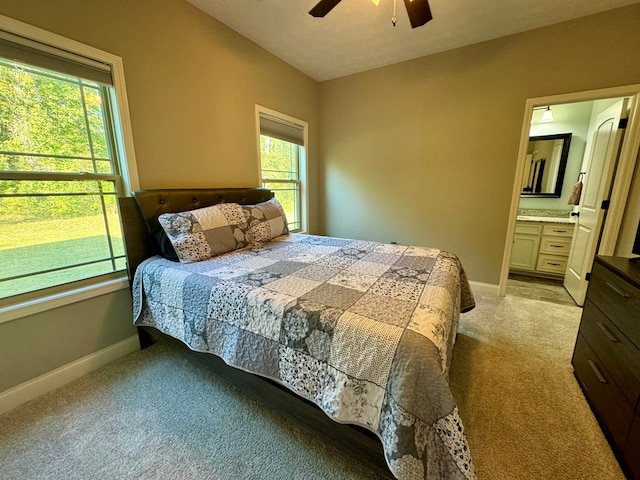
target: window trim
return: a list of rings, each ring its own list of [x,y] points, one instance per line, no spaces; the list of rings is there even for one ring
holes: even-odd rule
[[[17,319],[92,298],[123,289],[129,288],[129,282],[125,272],[123,272],[123,277],[108,280],[78,288],[78,287],[60,292],[8,305],[4,307],[0,308],[0,324]]]
[[[123,187],[122,195],[130,195],[132,191],[140,189],[139,179],[124,74],[123,61],[121,57],[14,19],[0,14],[0,29],[35,41],[107,64],[111,67],[113,84],[112,103],[113,125],[121,142],[117,142],[116,158],[119,164]],[[88,286],[78,287],[71,283],[68,290],[53,294],[43,291],[42,297],[8,304],[0,309],[0,323],[91,298],[124,288],[128,288],[129,284],[124,271],[122,278],[114,280],[99,280]]]
[[[309,205],[308,183],[308,122],[299,119],[268,108],[260,105],[256,104],[255,109],[256,135],[256,152],[258,173],[257,185],[262,185],[263,181],[262,176],[262,171],[260,141],[260,115],[264,114],[277,119],[300,126],[303,131],[303,148],[299,150],[299,168],[300,198],[301,202],[300,209],[300,228],[299,232],[304,233],[308,231],[308,203]]]

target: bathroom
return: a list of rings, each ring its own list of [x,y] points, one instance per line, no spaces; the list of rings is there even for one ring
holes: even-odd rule
[[[574,233],[591,156],[593,134],[602,118],[602,113],[617,109],[622,118],[627,117],[630,106],[629,99],[614,98],[534,107],[529,133],[518,213],[509,268],[509,277],[520,293],[535,290],[526,288],[522,281],[526,281],[528,285],[543,286],[543,295],[556,288],[553,295],[581,305],[586,282],[576,282],[567,272],[572,252],[579,256],[582,245],[575,246]],[[622,139],[622,129],[613,129],[618,147],[613,148],[617,152]],[[593,261],[593,254],[587,253],[588,257]],[[563,284],[572,296],[564,291]],[[591,172],[590,178],[598,176]],[[610,198],[607,191],[604,198]],[[602,226],[602,218],[598,227]]]

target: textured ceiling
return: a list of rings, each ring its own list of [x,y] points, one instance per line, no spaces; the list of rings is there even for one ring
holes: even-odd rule
[[[640,2],[636,0],[429,0],[434,20],[421,27],[411,30],[403,1],[398,0],[396,28],[391,23],[393,0],[380,0],[378,7],[369,0],[343,0],[325,18],[313,18],[307,13],[315,4],[317,0],[187,0],[192,4],[317,81],[323,81],[508,35]]]

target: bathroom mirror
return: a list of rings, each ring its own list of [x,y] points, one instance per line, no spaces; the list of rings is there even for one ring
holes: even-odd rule
[[[564,177],[572,133],[529,137],[524,171],[521,196],[528,197],[542,197],[557,198],[561,197]]]

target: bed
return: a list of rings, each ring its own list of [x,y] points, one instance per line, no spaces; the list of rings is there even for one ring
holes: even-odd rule
[[[271,235],[264,233],[265,223],[260,206],[274,204],[272,191],[260,188],[238,189],[145,190],[119,200],[134,304],[134,318],[143,348],[158,339],[171,342],[245,392],[366,463],[381,477],[404,479],[472,479],[476,476],[460,417],[449,388],[448,376],[460,313],[474,308],[474,300],[463,268],[455,255],[442,250],[302,234],[280,234],[277,214],[271,221]],[[184,219],[214,210],[218,216],[223,206],[229,219],[243,208],[246,224],[234,230],[230,252],[212,247],[206,255],[190,241],[184,250],[171,229],[176,224],[184,231]]]

